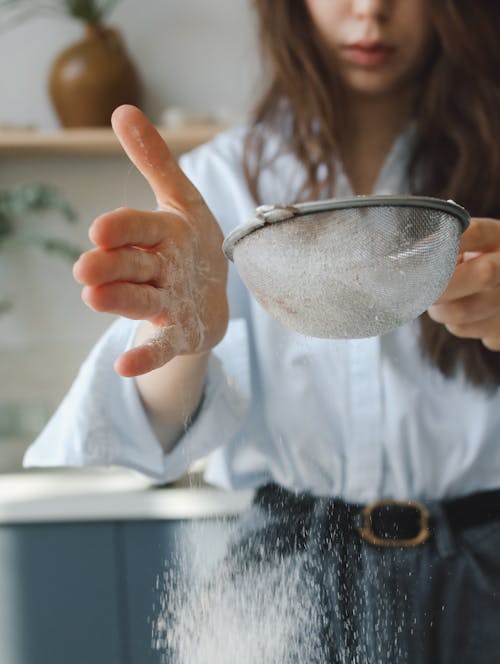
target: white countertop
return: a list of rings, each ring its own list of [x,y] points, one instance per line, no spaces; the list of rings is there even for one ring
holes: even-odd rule
[[[157,487],[143,477],[128,471],[113,469],[92,469],[39,470],[8,474],[0,474],[0,524],[89,521],[191,519],[235,514],[246,508],[251,502],[253,491],[226,491],[204,485],[196,477],[174,485]]]

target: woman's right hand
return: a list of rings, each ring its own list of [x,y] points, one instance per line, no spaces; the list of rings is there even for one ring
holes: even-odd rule
[[[228,321],[228,308],[226,296],[227,262],[221,250],[223,233],[198,191],[182,172],[163,140],[154,127],[139,109],[126,105],[115,110],[112,117],[113,130],[130,159],[146,178],[157,200],[158,210],[145,212],[122,207],[97,218],[90,227],[89,236],[96,247],[82,255],[76,263],[73,271],[75,279],[83,285],[82,298],[87,305],[96,310],[149,321],[154,325],[154,333],[145,342],[121,355],[115,363],[116,371],[125,376],[136,376],[160,367],[177,355],[189,355],[207,352],[224,336]]]

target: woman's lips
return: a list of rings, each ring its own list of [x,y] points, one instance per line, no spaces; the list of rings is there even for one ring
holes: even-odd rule
[[[364,67],[377,67],[386,64],[392,57],[396,51],[395,47],[379,42],[360,42],[342,47],[342,52],[346,60],[353,64]]]

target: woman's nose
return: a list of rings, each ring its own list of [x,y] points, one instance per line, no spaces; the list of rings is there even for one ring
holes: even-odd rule
[[[389,16],[393,0],[352,0],[352,10],[353,14],[361,18],[375,18],[379,20],[385,19]]]

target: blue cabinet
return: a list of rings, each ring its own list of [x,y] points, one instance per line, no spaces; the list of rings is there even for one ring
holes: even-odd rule
[[[182,560],[182,574],[200,565],[212,565],[223,553],[233,517],[227,519],[118,521],[0,525],[0,662],[4,664],[161,664],[161,654],[152,648],[152,627],[157,615],[162,589],[161,577],[166,570],[174,571]]]

